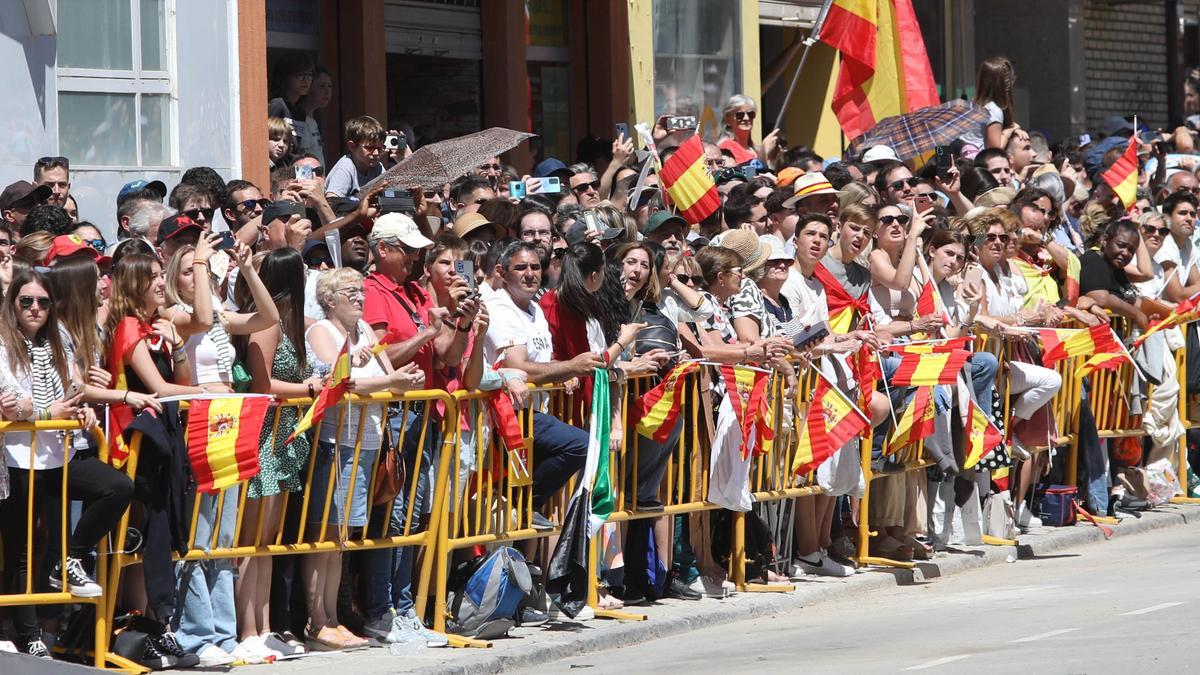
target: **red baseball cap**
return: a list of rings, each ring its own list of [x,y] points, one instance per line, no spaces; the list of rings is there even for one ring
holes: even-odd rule
[[[54,238],[44,260],[44,264],[48,266],[57,258],[62,258],[81,253],[86,253],[98,264],[103,264],[111,261],[109,257],[103,255],[80,237],[76,235],[61,235]]]

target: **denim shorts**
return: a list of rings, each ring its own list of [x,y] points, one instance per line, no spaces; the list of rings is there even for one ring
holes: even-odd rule
[[[338,472],[333,477],[336,482],[333,493],[334,503],[330,506],[327,523],[340,525],[347,508],[347,496],[350,495],[349,512],[350,516],[348,526],[361,528],[367,524],[368,496],[373,479],[378,449],[360,448],[358,463],[354,462],[354,447],[342,445],[338,454]],[[311,484],[312,495],[310,499],[307,517],[309,523],[321,523],[335,451],[335,443],[319,442]],[[353,489],[351,490],[352,473],[353,477]]]

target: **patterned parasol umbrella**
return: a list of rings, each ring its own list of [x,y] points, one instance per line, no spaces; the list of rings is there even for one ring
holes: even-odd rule
[[[387,187],[405,189],[413,186],[434,187],[450,182],[473,169],[487,160],[511,149],[536,134],[516,131],[500,127],[494,127],[479,132],[431,144],[418,149],[409,157],[363,187],[364,192],[380,184]]]
[[[851,143],[849,153],[856,157],[864,150],[876,145],[886,145],[892,148],[901,160],[920,157],[931,152],[938,146],[948,145],[969,131],[979,128],[987,119],[987,110],[968,101],[956,99],[937,106],[930,106],[908,113],[886,118]]]

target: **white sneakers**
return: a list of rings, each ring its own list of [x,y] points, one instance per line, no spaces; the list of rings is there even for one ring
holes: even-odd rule
[[[1022,501],[1018,506],[1016,518],[1016,524],[1024,530],[1042,527],[1042,522],[1039,517],[1033,516],[1026,502]]]
[[[822,548],[816,552],[815,557],[806,558],[802,557],[797,557],[790,576],[793,579],[808,575],[836,577],[848,577],[855,574],[855,569],[837,562],[828,555]]]
[[[238,657],[226,652],[218,646],[211,644],[207,644],[196,653],[199,658],[199,667],[203,668],[220,667],[230,665],[239,660]]]
[[[262,636],[252,636],[240,642],[231,654],[236,660],[249,664],[255,664],[270,663],[282,658],[282,654],[267,647]]]

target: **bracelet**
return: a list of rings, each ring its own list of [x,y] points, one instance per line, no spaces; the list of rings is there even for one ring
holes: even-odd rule
[[[129,391],[127,390],[124,395],[122,401],[124,404],[128,404],[128,397]]]
[[[307,386],[307,387],[309,398],[315,398],[315,389],[314,387],[310,382]]]
[[[455,326],[456,331],[460,332],[465,334],[470,333],[471,329],[470,323],[465,328],[456,323]]]
[[[211,268],[209,262],[205,260],[194,260],[192,264],[194,266],[199,265],[203,266],[211,271]]]
[[[48,408],[43,408],[38,413],[38,421],[48,421],[52,418]]]
[[[173,350],[177,352],[183,349],[185,345],[185,343],[182,339],[177,342],[173,342],[172,345]]]

